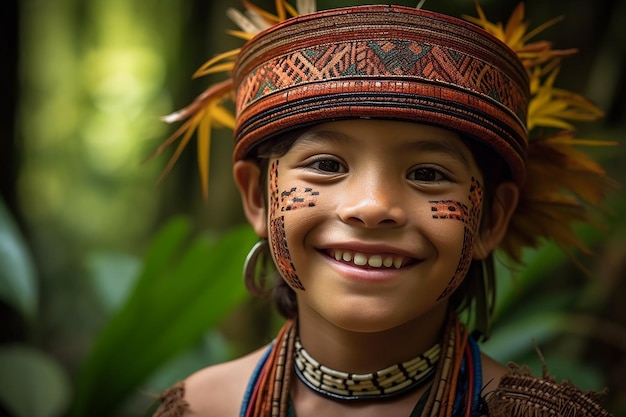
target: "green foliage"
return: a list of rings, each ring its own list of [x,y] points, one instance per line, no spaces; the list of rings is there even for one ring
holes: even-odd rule
[[[65,371],[56,360],[36,347],[22,344],[11,344],[0,346],[0,402],[16,417],[56,417],[66,410],[71,398],[71,387]],[[31,324],[35,321],[37,313],[37,278],[31,254],[14,220],[0,198],[0,300],[18,312]]]
[[[586,346],[594,336],[605,341],[612,338],[599,333],[599,328],[590,328],[590,323],[601,324],[603,320],[598,313],[603,304],[603,284],[599,281],[607,277],[592,276],[602,262],[603,245],[610,246],[612,237],[619,239],[620,233],[626,226],[623,219],[618,216],[605,215],[605,228],[612,231],[608,234],[601,228],[586,226],[578,226],[577,234],[588,248],[592,249],[593,255],[568,254],[552,243],[545,242],[539,248],[525,250],[521,266],[515,266],[502,258],[495,264],[498,281],[498,289],[493,336],[482,347],[483,351],[503,363],[511,361],[529,366],[535,374],[541,375],[544,369],[559,380],[570,380],[584,389],[600,390],[608,384],[602,371],[593,364],[585,362],[582,358]],[[617,213],[626,203],[626,196],[620,194],[606,203],[607,212]],[[574,281],[572,275],[579,275],[580,284],[551,289],[551,281],[556,280],[565,273],[567,281]],[[612,328],[626,334],[624,329],[618,324]]]
[[[18,228],[5,206],[4,201],[0,198],[0,300],[17,310],[27,319],[34,319],[37,309],[37,285],[35,269],[30,253]]]
[[[108,314],[115,312],[124,302],[135,284],[140,272],[141,264],[141,260],[129,254],[123,252],[103,251],[88,254],[87,264],[90,276],[94,286],[95,291],[99,298],[101,303]]]
[[[71,398],[71,387],[65,372],[58,363],[46,354],[32,347],[19,345],[0,347],[0,397],[0,401],[12,412],[15,417],[58,417],[66,410]]]
[[[84,364],[78,381],[76,397],[72,412],[74,416],[88,416],[110,415],[135,393],[138,387],[162,365],[200,340],[203,334],[222,319],[225,314],[247,296],[240,279],[241,268],[247,252],[254,242],[255,236],[249,227],[234,228],[217,241],[203,237],[188,242],[190,223],[182,219],[175,219],[164,227],[152,242],[143,264],[143,269],[128,299],[113,316],[98,336],[93,347]]]

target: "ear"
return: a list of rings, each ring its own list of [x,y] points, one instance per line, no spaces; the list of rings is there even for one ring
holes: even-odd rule
[[[517,206],[519,195],[519,188],[514,182],[503,182],[497,186],[493,197],[491,210],[487,220],[490,224],[481,225],[473,250],[473,257],[478,260],[485,259],[500,243],[504,237],[508,228],[509,222]]]
[[[234,178],[241,195],[244,213],[254,230],[260,237],[265,238],[268,236],[266,222],[266,206],[264,200],[264,194],[260,184],[260,177],[261,173],[260,166],[255,162],[251,160],[241,160],[234,163],[233,171]]]

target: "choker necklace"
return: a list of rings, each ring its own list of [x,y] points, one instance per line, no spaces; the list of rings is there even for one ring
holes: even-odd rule
[[[437,344],[424,353],[413,359],[393,365],[381,370],[364,374],[354,374],[331,369],[321,364],[311,357],[301,344],[298,337],[295,342],[294,366],[296,375],[306,386],[320,394],[333,399],[350,401],[382,399],[400,395],[416,388],[430,378],[435,373],[435,367],[440,355],[441,345]]]

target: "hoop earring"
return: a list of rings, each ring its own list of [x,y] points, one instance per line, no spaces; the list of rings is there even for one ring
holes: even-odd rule
[[[248,291],[254,295],[262,295],[267,279],[267,262],[269,254],[269,246],[267,238],[261,238],[250,250],[245,260],[243,270],[243,275],[244,283]]]

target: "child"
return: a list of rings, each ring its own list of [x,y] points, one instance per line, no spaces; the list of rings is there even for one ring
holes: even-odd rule
[[[486,337],[494,287],[492,251],[499,247],[516,260],[522,247],[535,245],[540,237],[550,237],[565,246],[576,242],[568,226],[584,216],[575,188],[603,186],[604,171],[569,146],[576,143],[568,125],[540,103],[554,103],[557,98],[577,114],[593,120],[600,112],[583,98],[556,94],[551,88],[559,57],[572,51],[553,51],[546,43],[523,44],[520,7],[504,31],[486,21],[480,9],[476,24],[421,9],[386,5],[352,7],[314,12],[310,3],[296,17],[285,19],[286,2],[277,1],[278,16],[273,17],[249,5],[249,17],[230,12],[252,34],[260,22],[278,21],[255,36],[241,49],[208,62],[199,75],[225,68],[231,71],[229,80],[211,87],[190,106],[167,120],[188,120],[172,139],[183,136],[182,147],[197,128],[201,150],[206,150],[211,123],[234,126],[234,175],[248,220],[261,240],[252,250],[245,266],[246,283],[254,293],[263,293],[266,277],[261,266],[269,256],[280,276],[271,292],[286,323],[271,345],[234,361],[201,370],[163,394],[157,416],[442,416],[609,415],[598,403],[597,395],[546,379],[535,379],[522,368],[506,368],[478,351],[477,338]],[[534,126],[566,128],[552,136],[529,137]],[[232,120],[220,102],[234,93],[237,119]],[[576,184],[567,183],[567,173],[552,174],[567,169],[586,171]],[[458,317],[467,310],[475,332]],[[201,162],[205,189],[207,171]],[[235,60],[220,67],[222,58]]]

